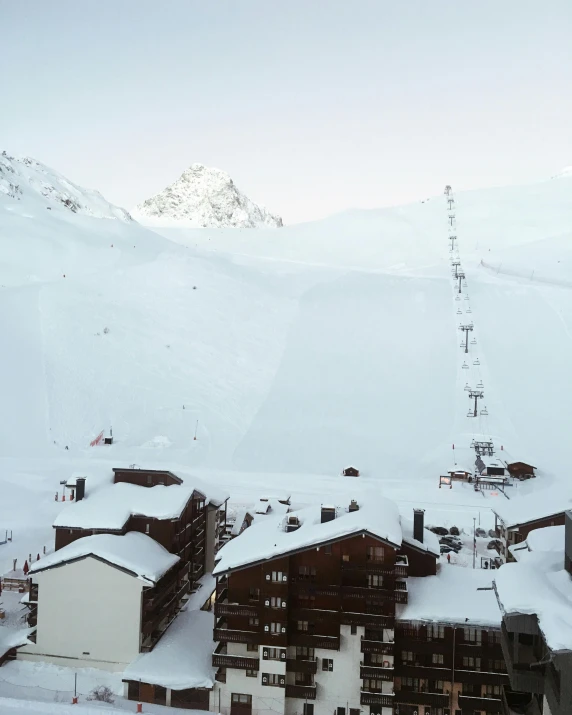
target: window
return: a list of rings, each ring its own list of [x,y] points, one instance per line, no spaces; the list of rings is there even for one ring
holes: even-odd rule
[[[497,685],[491,685],[487,684],[485,687],[485,692],[483,693],[483,697],[490,698],[494,698],[501,699],[501,687],[503,686]]]
[[[407,651],[402,651],[402,661],[405,663],[412,663],[414,660],[414,656],[413,652]]]
[[[444,657],[443,654],[432,653],[432,663],[436,665],[443,665],[444,661]]]
[[[298,570],[299,578],[302,579],[314,579],[316,575],[316,568],[313,566],[300,566]]]
[[[373,692],[382,692],[382,681],[377,679],[370,679],[364,678],[363,680],[364,688],[363,686],[364,691]]]
[[[314,660],[314,648],[302,646],[298,646],[296,649],[296,659],[301,660]]]
[[[307,632],[308,630],[308,621],[297,621],[297,630],[303,632]]]
[[[271,597],[270,600],[270,607],[275,608],[279,608],[281,607],[282,599],[279,597]]]
[[[382,665],[383,661],[387,659],[386,655],[379,653],[371,653],[370,656],[370,661],[371,665]],[[411,662],[413,658],[413,653],[406,653],[411,657]],[[405,653],[407,652],[402,652]]]
[[[262,685],[276,686],[283,685],[285,680],[284,675],[273,673],[262,673]]]
[[[246,669],[246,677],[252,677],[256,678],[258,674],[258,671],[254,670]]]
[[[258,601],[260,598],[260,588],[250,587],[249,592],[249,600],[252,601]]]
[[[271,581],[274,582],[281,582],[285,580],[286,576],[287,575],[280,571],[272,571],[271,576]]]
[[[333,659],[323,658],[322,659],[322,671],[333,671]]]
[[[314,704],[308,703],[304,703],[303,706],[303,715],[314,715]]]
[[[337,715],[346,715],[346,709],[343,707],[338,707],[337,710]]]
[[[472,670],[481,671],[481,657],[468,657],[464,656],[463,659],[463,667],[468,670]]]
[[[149,534],[150,532],[150,524],[148,521],[145,526],[145,534]]]
[[[252,652],[258,652],[258,645],[256,644],[248,643],[247,646],[247,651]]]
[[[438,693],[443,693],[444,689],[444,681],[440,680],[435,680],[431,681],[432,680],[428,681],[429,688],[429,692]]]
[[[247,694],[242,694],[232,693],[231,698],[231,705],[245,705],[252,706],[252,696]]]
[[[490,643],[500,644],[501,642],[501,632],[499,631],[490,631],[488,634],[488,638]]]
[[[250,617],[249,620],[249,626],[255,626],[253,627],[259,626],[259,619],[256,617]]]
[[[383,585],[383,576],[376,574],[367,574],[367,584],[368,588],[381,588]]]
[[[445,636],[445,629],[443,625],[436,624],[432,624],[427,627],[427,640],[443,640]]]
[[[471,643],[479,645],[481,644],[481,637],[482,633],[481,629],[472,628],[464,627],[464,642]]]
[[[328,544],[329,545],[325,545],[324,549],[324,553],[327,555],[331,555],[332,553],[332,546]]]
[[[273,622],[271,623],[270,624],[270,632],[273,634],[279,634],[282,632],[282,628],[284,624],[277,622]]]
[[[357,633],[357,626],[355,625],[351,625],[351,635],[356,635]]]
[[[342,557],[342,561],[345,562],[349,562],[350,560],[350,555],[348,554],[343,554]]]
[[[361,711],[360,709],[354,708],[350,708],[349,713],[349,715],[360,715]]]
[[[376,547],[371,546],[367,547],[366,558],[368,561],[372,561],[379,562],[384,560],[384,546]]]
[[[506,665],[504,661],[505,660],[496,660],[496,658],[493,662],[493,670],[496,672],[506,672]]]
[[[263,660],[282,660],[282,655],[283,649],[279,648],[275,648],[263,647]]]
[[[402,689],[412,692],[419,692],[419,679],[417,678],[405,677],[407,678],[401,678]]]

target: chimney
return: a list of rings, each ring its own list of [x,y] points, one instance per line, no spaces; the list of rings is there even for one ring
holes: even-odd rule
[[[351,500],[349,507],[349,512],[354,512],[359,510],[359,505],[356,500]]]
[[[85,487],[86,477],[78,477],[76,480],[76,501],[78,502],[82,500],[85,495]]]
[[[336,511],[335,507],[331,506],[321,506],[321,523],[325,523],[334,520],[336,516]]]
[[[424,522],[424,509],[414,509],[413,538],[419,542],[423,543]]]
[[[565,512],[565,568],[572,575],[572,510],[571,510]]]

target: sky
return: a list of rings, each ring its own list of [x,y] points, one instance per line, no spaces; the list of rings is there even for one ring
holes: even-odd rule
[[[60,0],[56,2],[0,0],[0,32],[4,62],[0,78],[0,149],[35,157],[82,185],[100,190],[107,199],[128,209],[167,186],[194,161],[226,170],[242,191],[291,223],[313,220],[349,208],[372,208],[412,202],[440,193],[447,182],[457,190],[534,181],[550,177],[572,162],[572,4],[569,0],[480,0],[474,3],[439,0],[216,0]]]

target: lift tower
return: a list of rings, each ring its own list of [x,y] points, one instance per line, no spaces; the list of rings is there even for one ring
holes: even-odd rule
[[[455,241],[457,240],[457,236],[455,235],[451,235],[450,234],[449,239],[451,242],[451,246],[450,251],[454,251],[455,245]]]
[[[478,410],[477,406],[478,400],[484,398],[484,392],[479,390],[471,390],[468,394],[469,398],[473,400],[474,398],[474,408],[472,412],[469,410],[467,417],[471,417],[471,416],[476,418],[478,415]]]
[[[473,331],[473,324],[469,324],[465,325],[459,325],[459,330],[464,331],[465,333],[465,343],[464,348],[465,348],[464,352],[468,354],[468,335],[470,331]],[[462,343],[460,347],[463,347]]]
[[[461,263],[459,260],[455,260],[450,264],[454,267],[455,271],[455,279],[458,279],[458,270],[461,265]]]
[[[457,277],[459,282],[458,293],[460,294],[462,291],[462,280],[466,279],[465,278],[465,276],[464,272],[459,272],[456,277]]]

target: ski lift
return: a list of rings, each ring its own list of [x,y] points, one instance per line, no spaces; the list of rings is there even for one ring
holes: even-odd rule
[[[475,345],[477,343],[476,338],[473,338],[470,342],[470,344]]]
[[[469,392],[470,390],[471,392],[471,388],[467,382],[464,388],[464,390]]]
[[[468,285],[466,281],[464,281],[462,285],[464,286],[462,287],[468,287]]]
[[[481,410],[480,411],[480,415],[485,416],[489,415],[488,414],[488,411],[486,407],[486,406]]]
[[[469,367],[466,363],[465,361],[462,366],[462,369],[469,369]]]
[[[474,414],[472,410],[469,410],[467,414],[467,417],[471,418],[474,417]]]
[[[470,307],[468,307],[466,311],[466,313],[470,314],[471,312],[472,314],[472,311]]]
[[[477,384],[476,387],[476,389],[480,389],[478,390],[484,389],[484,385],[481,379]]]
[[[462,315],[462,311],[459,309],[458,308],[457,313],[458,315]]]
[[[480,361],[477,357],[473,362],[473,366],[474,364],[475,366],[480,365]]]
[[[474,437],[471,441],[470,446],[470,448],[474,448],[475,444],[475,442]]]
[[[469,296],[467,295],[466,294],[464,299],[466,300],[469,300]]]
[[[456,301],[460,301],[460,297],[457,295],[455,298]]]

